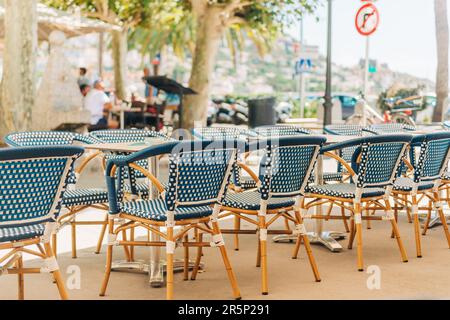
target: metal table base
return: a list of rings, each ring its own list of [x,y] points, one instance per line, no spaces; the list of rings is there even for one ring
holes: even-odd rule
[[[343,247],[335,240],[340,240],[345,239],[346,235],[345,233],[334,231],[322,231],[319,237],[317,233],[313,232],[308,233],[308,237],[311,244],[319,244],[324,246],[328,248],[332,252],[339,252],[343,250]],[[289,235],[281,235],[273,237],[273,241],[277,243],[288,242],[293,242],[297,241],[297,236]]]
[[[149,274],[149,283],[151,287],[155,288],[159,288],[164,286],[164,275],[166,271],[166,265],[165,261],[161,261],[159,266],[153,265],[151,266],[143,260],[139,260],[131,262],[124,260],[120,261],[114,261],[112,265],[112,271],[118,271],[127,272],[132,271]],[[180,272],[184,271],[184,260],[174,260],[174,272]],[[189,261],[189,270],[191,270],[195,267],[195,263],[193,261]],[[204,271],[204,263],[200,263],[199,272]]]

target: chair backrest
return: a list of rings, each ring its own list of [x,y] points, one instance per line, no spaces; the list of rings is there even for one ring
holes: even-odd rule
[[[313,133],[308,129],[291,125],[275,125],[273,126],[263,126],[255,128],[251,130],[259,136],[266,138],[283,136],[287,136],[306,135]]]
[[[382,135],[366,137],[356,140],[359,145],[358,150],[353,154],[352,165],[358,175],[356,183],[358,188],[369,187],[383,187],[392,185],[396,177],[407,147],[412,139],[412,135],[400,134],[396,135]],[[358,165],[358,159],[361,159]]]
[[[442,127],[446,130],[450,130],[450,121],[444,121],[442,125]]]
[[[68,175],[75,160],[83,153],[83,149],[79,147],[68,146],[62,147],[43,147],[11,148],[0,150],[0,228],[5,227],[30,225],[55,220],[60,210],[62,197],[68,182]]]
[[[97,139],[102,142],[107,143],[125,143],[142,142],[146,139],[151,137],[158,138],[165,140],[170,140],[170,138],[163,134],[158,132],[149,130],[131,129],[122,130],[118,129],[119,130],[107,130],[93,131],[89,135]]]
[[[363,129],[364,131],[379,135],[382,134],[387,134],[398,133],[402,132],[405,133],[412,132],[416,130],[415,126],[399,123],[384,123],[380,124],[374,124]]]
[[[71,145],[75,142],[80,142],[86,144],[91,144],[100,143],[101,141],[89,135],[83,135],[78,133],[66,131],[31,131],[27,132],[20,132],[8,134],[4,139],[7,145],[14,147],[21,147],[44,146],[56,146]]]
[[[262,199],[266,201],[270,197],[286,197],[302,195],[311,175],[321,147],[326,140],[326,138],[318,136],[299,136],[291,137],[281,137],[278,139],[263,141],[259,142],[266,146],[260,165],[259,174],[261,183],[260,190]]]
[[[44,146],[72,145],[76,138],[76,134],[72,132],[58,131],[31,131],[29,132],[20,132],[8,134],[5,138],[5,143],[13,147],[21,147]]]
[[[335,135],[339,135],[358,136],[362,136],[364,127],[360,125],[350,124],[337,124],[335,125],[326,125],[324,129],[325,133]]]
[[[236,142],[232,141],[203,141],[199,142],[188,141],[179,143],[170,156],[169,169],[169,181],[168,188],[166,192],[166,201],[168,209],[172,212],[178,206],[185,206],[208,205],[221,202],[225,194],[234,162],[236,150]]]
[[[419,146],[419,155],[415,159],[413,164],[414,168],[414,177],[416,182],[425,181],[434,181],[441,178],[447,168],[450,152],[450,132],[441,132],[437,133],[431,133],[416,137],[413,139],[412,146]]]

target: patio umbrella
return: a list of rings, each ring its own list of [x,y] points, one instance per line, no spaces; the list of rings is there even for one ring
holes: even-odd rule
[[[178,109],[179,117],[179,127],[182,128],[183,101],[183,95],[192,95],[198,93],[190,88],[185,87],[179,83],[172,79],[170,79],[165,76],[150,76],[148,77],[144,77],[144,80],[150,85],[154,87],[167,93],[175,94],[179,96],[180,102]]]
[[[64,32],[67,37],[75,37],[90,33],[103,32],[114,30],[120,30],[119,26],[108,24],[98,20],[75,15],[71,13],[53,8],[40,3],[37,4],[38,26],[38,38],[41,42],[47,40],[52,31],[58,30]],[[0,38],[4,38],[4,27],[3,18],[5,13],[5,9],[3,1],[0,1]]]

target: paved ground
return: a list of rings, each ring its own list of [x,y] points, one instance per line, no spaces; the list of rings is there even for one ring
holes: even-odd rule
[[[373,230],[364,230],[364,253],[366,266],[372,266],[369,270],[379,271],[379,289],[372,287],[378,283],[370,273],[356,271],[356,250],[345,250],[340,253],[332,253],[322,247],[314,246],[313,250],[323,279],[321,283],[315,283],[303,247],[298,260],[290,259],[293,244],[283,244],[269,243],[269,283],[270,293],[267,297],[260,295],[260,276],[259,269],[255,267],[256,247],[256,238],[252,235],[241,235],[241,251],[232,250],[232,236],[226,236],[227,246],[232,264],[244,299],[414,299],[418,298],[431,299],[450,299],[450,253],[440,226],[431,230],[423,240],[423,259],[415,258],[413,227],[400,217],[400,230],[410,259],[408,263],[401,263],[396,241],[390,238],[390,227],[387,221],[373,222]],[[62,230],[59,236],[59,260],[63,274],[69,285],[73,284],[72,271],[80,270],[80,288],[68,290],[72,299],[99,299],[98,293],[103,274],[105,259],[105,249],[98,256],[93,253],[98,233],[98,227],[79,227],[78,239],[79,253],[78,259],[71,259],[68,253],[70,249],[70,236],[69,229]],[[181,273],[175,276],[175,298],[180,299],[232,299],[231,292],[217,248],[205,249],[206,270],[198,276],[197,281],[183,281]],[[107,296],[100,299],[165,299],[165,290],[148,287],[148,275],[119,272],[114,272],[111,277]],[[25,277],[26,299],[57,299],[58,295],[49,275],[29,275]],[[0,299],[16,299],[17,280],[15,276],[7,275],[0,277]],[[103,180],[98,172],[89,174],[82,183],[96,184],[101,185]],[[342,224],[338,221],[325,223],[326,229],[343,230]],[[137,257],[144,260],[148,255],[148,248],[137,249]],[[115,252],[115,258],[122,258],[122,250],[118,247]],[[85,218],[102,213],[88,212],[80,217]],[[39,265],[36,261],[26,261],[29,266]],[[312,224],[308,222],[308,229],[312,231]],[[226,220],[223,225],[230,223]],[[346,239],[342,243],[346,245]]]

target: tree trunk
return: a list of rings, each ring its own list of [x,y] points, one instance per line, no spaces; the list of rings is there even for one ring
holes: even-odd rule
[[[128,28],[125,28],[121,31],[112,31],[112,53],[114,65],[114,71],[115,93],[118,98],[122,100],[126,99],[127,95],[126,90],[127,74],[128,68],[127,63],[128,43],[127,39],[128,35]]]
[[[37,23],[36,0],[6,0],[5,5],[4,26],[5,30],[3,66],[3,75],[1,93],[0,120],[0,138],[8,133],[14,131],[22,131],[29,130],[31,126],[31,117],[35,96],[35,74],[37,43]]]
[[[447,13],[447,0],[435,0],[435,21],[436,29],[437,51],[437,64],[436,87],[436,91],[437,101],[432,120],[434,122],[439,122],[443,121],[443,116],[447,108],[448,96],[448,81],[449,37],[449,31]]]
[[[182,126],[186,129],[192,129],[194,124],[204,126],[206,123],[208,102],[211,77],[220,41],[224,28],[219,18],[220,12],[220,8],[209,5],[202,11],[197,13],[196,45],[193,60],[190,79],[188,86],[198,93],[197,95],[191,95],[185,96],[184,103],[184,107],[182,111]]]

